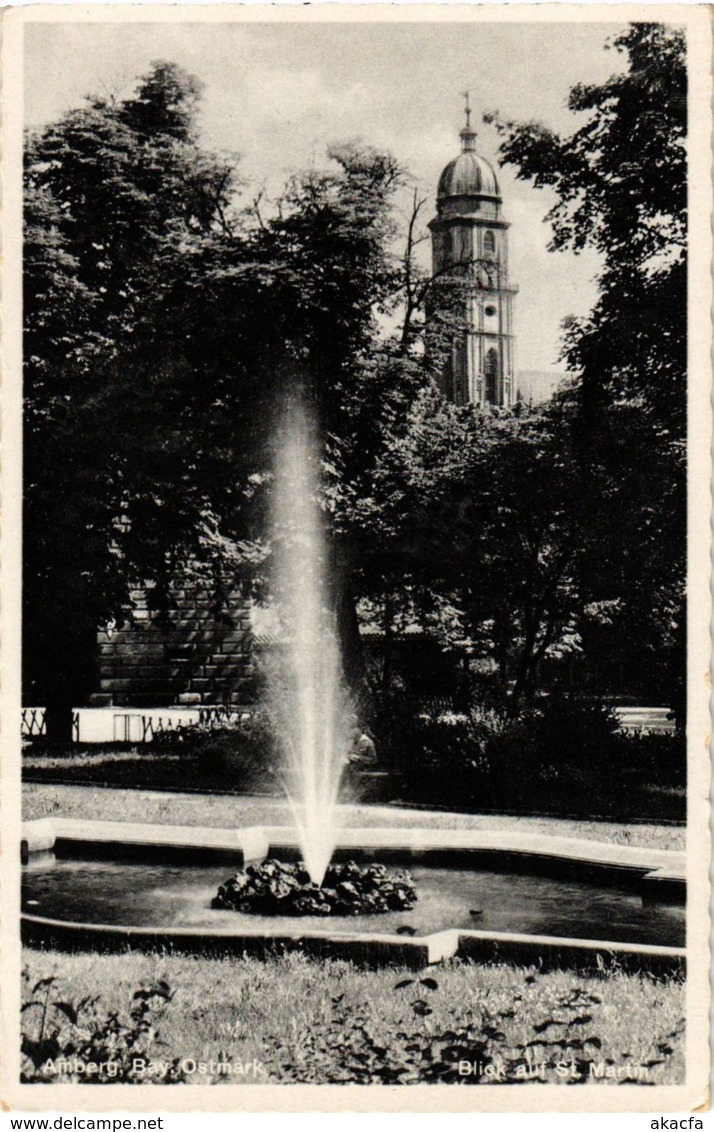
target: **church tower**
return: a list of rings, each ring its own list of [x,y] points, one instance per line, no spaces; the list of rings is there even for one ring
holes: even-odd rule
[[[454,342],[443,376],[443,391],[455,403],[499,407],[511,407],[516,397],[514,366],[513,302],[517,289],[508,282],[508,222],[502,217],[500,188],[492,166],[476,152],[476,132],[470,125],[471,109],[466,95],[466,126],[460,131],[461,153],[444,168],[439,181],[437,195],[437,215],[429,224],[432,235],[432,272],[434,277],[459,280],[458,309],[464,329]]]

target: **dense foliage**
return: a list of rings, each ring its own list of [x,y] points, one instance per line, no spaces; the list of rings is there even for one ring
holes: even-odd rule
[[[687,347],[687,161],[686,157],[687,95],[685,33],[663,24],[637,23],[615,38],[611,47],[627,60],[627,68],[599,85],[578,85],[570,92],[569,107],[582,123],[570,136],[560,136],[539,123],[498,123],[503,136],[501,155],[524,178],[555,190],[556,202],[550,213],[554,250],[596,248],[602,259],[596,305],[588,317],[566,325],[565,358],[577,378],[577,488],[584,512],[583,603],[597,603],[606,615],[591,627],[585,645],[594,652],[609,653],[614,672],[618,665],[630,680],[638,670],[645,675],[652,694],[684,711]]]
[[[610,706],[590,696],[554,693],[514,713],[506,708],[475,704],[463,711],[424,710],[397,697],[386,702],[377,722],[384,764],[390,767],[398,783],[393,790],[400,800],[471,812],[504,811],[619,820],[684,821],[686,817],[686,746],[675,732],[643,733],[624,731]]]
[[[430,388],[412,398],[405,419],[394,425],[356,509],[372,543],[359,568],[365,613],[382,632],[383,644],[374,675],[379,687],[413,696],[424,685],[405,659],[407,632],[420,624],[452,658],[450,677],[434,651],[430,671],[445,670],[439,692],[456,703],[485,695],[481,675],[492,674],[486,700],[500,687],[515,715],[537,688],[575,680],[585,692],[630,695],[670,705],[683,724],[685,656],[686,436],[686,75],[684,35],[661,24],[635,24],[613,40],[612,48],[626,58],[627,68],[601,85],[575,87],[568,106],[583,125],[563,137],[541,124],[494,121],[502,136],[501,155],[524,178],[555,191],[556,202],[549,214],[553,250],[593,248],[601,255],[597,303],[588,318],[566,322],[563,353],[573,378],[545,407],[486,417],[452,406]]]

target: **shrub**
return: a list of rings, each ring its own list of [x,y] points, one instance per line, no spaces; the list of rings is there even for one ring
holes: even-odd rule
[[[560,767],[569,766],[575,768],[596,769],[606,763],[611,765],[616,753],[616,740],[619,730],[619,722],[613,708],[599,700],[572,693],[554,692],[541,702],[537,711],[532,713],[535,744],[540,757]]]
[[[616,736],[615,747],[620,764],[629,768],[643,780],[655,783],[659,786],[682,789],[686,788],[687,764],[686,735],[683,730],[670,733],[625,732]]]
[[[148,747],[152,752],[165,752],[171,754],[185,754],[190,755],[205,735],[208,729],[202,724],[195,723],[174,728],[154,732]]]
[[[662,734],[622,732],[617,716],[610,706],[597,700],[572,694],[551,696],[543,704],[535,730],[536,749],[540,757],[551,762],[558,774],[560,790],[571,806],[626,813],[631,817],[635,806],[640,812],[644,803],[653,817],[659,816],[644,799],[644,792],[666,788],[683,789],[686,781],[686,744],[683,732]],[[676,807],[668,812],[670,817],[685,817]]]
[[[276,744],[267,714],[257,707],[248,719],[240,719],[219,727],[203,724],[196,724],[171,731],[157,733],[152,741],[151,747],[167,753],[181,753],[199,762],[201,770],[212,779],[217,775],[225,782],[226,788],[243,790],[258,785],[271,775],[276,758]]]
[[[145,1075],[136,1071],[135,1060],[153,1061],[161,1039],[155,1027],[173,997],[167,982],[143,983],[134,991],[129,1007],[123,1012],[107,1011],[102,1008],[99,996],[88,996],[76,1001],[54,996],[60,991],[56,976],[41,978],[31,986],[29,974],[23,970],[24,1000],[22,1009],[21,1048],[22,1058],[21,1079],[23,1083],[57,1081],[105,1084],[111,1082],[144,1083]],[[178,1083],[185,1079],[177,1058],[162,1066],[161,1083]],[[90,1074],[81,1069],[90,1063],[98,1068]]]
[[[401,774],[409,795],[421,800],[460,806],[488,805],[532,787],[534,777],[542,775],[542,766],[532,760],[527,726],[523,716],[510,717],[505,710],[491,707],[474,706],[467,712],[416,713],[409,716],[404,706],[391,705],[382,733],[382,741],[386,741],[392,767]]]
[[[403,796],[416,801],[473,810],[499,808],[529,812],[538,811],[577,814],[608,813],[614,815],[663,817],[655,797],[659,787],[669,788],[673,800],[665,805],[668,817],[680,817],[681,804],[674,795],[685,783],[685,756],[683,740],[679,735],[623,735],[613,709],[598,700],[572,693],[555,693],[513,715],[504,708],[477,705],[465,712],[410,712],[406,701],[383,704],[379,739],[394,769],[401,775]]]

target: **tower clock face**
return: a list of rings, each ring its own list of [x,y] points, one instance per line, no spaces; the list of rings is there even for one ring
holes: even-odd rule
[[[498,318],[498,308],[496,304],[491,302],[486,302],[483,309],[483,329],[487,332],[494,333],[498,333],[499,329]]]

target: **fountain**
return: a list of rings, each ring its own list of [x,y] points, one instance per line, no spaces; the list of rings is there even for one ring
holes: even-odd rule
[[[295,401],[286,412],[276,456],[273,500],[274,590],[288,636],[282,677],[273,693],[273,711],[283,757],[285,787],[298,834],[304,864],[313,883],[320,886],[333,854],[338,835],[337,806],[340,783],[347,756],[346,716],[348,699],[343,688],[340,657],[333,617],[327,600],[325,535],[318,498],[318,449],[302,403]]]
[[[297,946],[303,953],[418,967],[452,957],[561,966],[598,966],[608,954],[624,966],[655,971],[678,969],[684,962],[684,853],[525,832],[474,829],[342,826],[338,791],[347,756],[349,702],[343,686],[336,634],[329,601],[326,541],[318,498],[318,454],[305,409],[295,402],[285,416],[276,462],[273,524],[276,596],[283,614],[288,642],[282,674],[274,683],[272,711],[283,749],[281,772],[293,820],[292,826],[215,829],[50,818],[27,823],[23,831],[23,938],[27,943],[64,948],[123,949],[129,946],[267,954]],[[386,864],[410,865],[415,879],[405,872],[387,873]],[[228,862],[240,871],[226,881]]]
[[[416,896],[410,876],[402,871],[391,878],[382,865],[362,869],[353,861],[330,868],[339,835],[338,802],[341,778],[348,758],[350,703],[343,681],[339,645],[329,597],[326,537],[319,495],[319,447],[302,401],[295,398],[287,407],[279,433],[275,463],[272,500],[273,588],[288,642],[271,683],[271,713],[282,758],[282,778],[297,835],[302,860],[296,867],[273,860],[241,870],[218,889],[212,907],[271,914],[304,915],[346,915],[371,914],[413,907]]]

